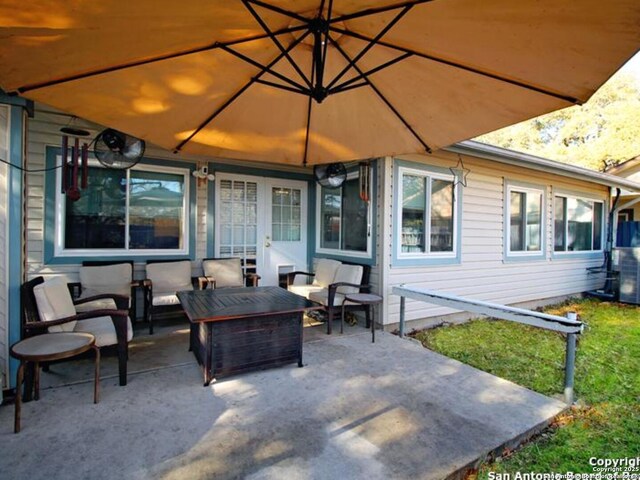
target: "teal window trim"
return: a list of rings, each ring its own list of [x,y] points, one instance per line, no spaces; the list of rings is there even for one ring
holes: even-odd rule
[[[311,245],[315,224],[312,220],[312,212],[315,211],[315,195],[313,175],[305,173],[291,172],[255,167],[240,166],[213,162],[208,162],[208,171],[214,175],[219,172],[267,178],[274,178],[305,181],[308,183],[307,216],[307,242]],[[216,205],[215,201],[216,195],[215,186],[215,182],[209,182],[207,193],[207,257],[214,257],[216,244],[215,231]],[[310,262],[311,256],[309,248],[308,251],[308,261]]]
[[[321,249],[319,241],[319,233],[318,231],[321,227],[319,223],[320,211],[320,205],[318,202],[318,196],[321,191],[320,186],[316,184],[313,199],[314,207],[313,216],[315,227],[309,242],[314,244],[310,256],[310,262],[312,262],[312,257],[317,258],[325,258],[368,265],[376,265],[377,251],[377,217],[378,167],[379,159],[370,160],[370,173],[371,177],[370,181],[371,189],[369,207],[369,245],[368,252],[354,252],[338,250]],[[357,171],[358,167],[349,170],[348,174]]]
[[[591,196],[582,192],[560,189],[552,189],[552,209],[553,213],[552,218],[552,236],[551,258],[557,260],[604,260],[604,247],[606,240],[607,223],[609,219],[609,208],[607,199],[601,197]],[[589,201],[602,204],[602,222],[600,235],[601,241],[601,247],[599,250],[571,251],[555,251],[555,223],[556,197],[572,198]]]
[[[8,322],[8,344],[12,345],[21,339],[21,315],[20,288],[23,277],[22,262],[22,236],[23,228],[22,215],[24,198],[23,193],[23,176],[21,171],[16,168],[9,167],[7,171],[8,203],[7,207],[8,219],[7,268],[8,304],[7,308]],[[12,105],[9,109],[9,162],[13,165],[24,167],[23,149],[25,134],[25,115],[23,107]],[[16,374],[19,364],[12,356],[9,360],[8,383],[10,388],[15,387]]]
[[[547,236],[548,220],[547,215],[548,193],[547,186],[512,180],[505,179],[504,183],[503,226],[503,260],[505,263],[518,262],[528,262],[545,261],[547,253]],[[540,192],[542,195],[542,201],[541,230],[540,234],[541,240],[541,250],[536,252],[518,251],[512,252],[510,248],[510,195],[511,191],[522,192]]]
[[[57,169],[47,171],[45,178],[45,205],[44,228],[44,263],[53,265],[62,264],[77,264],[87,260],[107,258],[138,261],[143,261],[150,258],[154,259],[177,259],[181,258],[195,260],[196,244],[196,211],[197,195],[196,180],[191,174],[196,168],[195,164],[157,159],[146,157],[139,162],[144,165],[188,169],[189,192],[188,211],[188,225],[189,239],[187,253],[177,253],[173,254],[169,252],[155,253],[146,252],[145,250],[107,253],[103,250],[88,254],[56,256],[55,249],[55,233],[57,178]],[[54,168],[56,164],[56,159],[61,153],[60,147],[46,146],[46,168]]]
[[[448,168],[440,167],[409,161],[394,159],[393,172],[393,201],[392,226],[393,230],[392,237],[392,267],[399,267],[451,265],[461,263],[462,237],[463,190],[460,184],[455,185],[454,192],[455,203],[454,208],[454,252],[447,254],[422,253],[409,256],[400,254],[401,242],[400,231],[402,227],[402,201],[400,197],[401,188],[401,177],[404,170],[415,171],[429,178],[433,175],[444,176],[453,180],[454,176]]]

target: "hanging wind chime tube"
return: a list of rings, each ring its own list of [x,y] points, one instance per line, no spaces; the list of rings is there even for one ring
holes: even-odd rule
[[[367,203],[370,201],[370,166],[368,162],[360,162],[359,165],[359,193],[361,200]]]
[[[88,185],[88,145],[85,141],[82,146],[81,152],[82,166],[82,178],[81,187],[84,191]]]
[[[63,134],[62,139],[61,151],[62,159],[62,174],[61,189],[61,193],[65,194],[68,188],[68,136]]]

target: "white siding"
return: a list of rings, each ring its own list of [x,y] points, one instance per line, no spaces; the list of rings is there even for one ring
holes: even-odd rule
[[[8,167],[5,163],[0,163],[0,388],[6,388],[8,385],[7,379],[8,365],[8,252],[8,236],[7,232],[8,220]],[[9,107],[0,104],[0,159],[8,161],[9,139]]]
[[[64,275],[68,281],[77,281],[78,265],[73,264],[63,265],[44,265],[44,212],[45,190],[44,185],[45,177],[43,173],[28,173],[26,177],[27,199],[27,216],[26,220],[27,238],[27,274],[29,278],[40,275]],[[29,119],[28,126],[27,169],[45,168],[47,146],[59,146],[61,141],[60,128],[70,123],[70,116],[59,113],[45,106],[37,105],[34,118]],[[209,162],[220,164],[232,164],[239,167],[263,168],[288,172],[309,172],[300,168],[238,161],[230,161],[221,159],[182,155],[177,155],[158,147],[148,144],[144,157],[177,161],[182,161],[191,165],[205,165]],[[207,226],[208,182],[197,182],[196,203],[196,261],[192,263],[194,276],[201,274],[199,260],[207,256]],[[72,125],[91,131],[91,136],[86,138],[92,140],[104,127],[75,118]],[[144,263],[135,263],[135,278],[144,278]]]
[[[388,270],[388,278],[384,287],[385,297],[385,325],[399,322],[399,297],[391,294],[392,286],[405,283],[504,304],[512,304],[581,293],[587,290],[602,286],[602,279],[588,274],[585,268],[602,264],[602,259],[552,258],[553,245],[552,230],[553,189],[576,192],[607,201],[608,188],[594,184],[466,156],[464,162],[469,171],[467,186],[463,188],[461,264],[396,268],[392,266],[392,226],[397,220],[393,218],[393,159],[387,159],[384,168],[389,188],[386,197],[384,240],[389,246],[380,261]],[[504,179],[539,185],[547,189],[545,227],[546,259],[537,261],[504,261],[503,245],[504,241]],[[406,320],[415,320],[455,313],[450,309],[408,300],[406,306]],[[449,168],[458,162],[458,157],[442,151],[430,156],[407,156],[402,159]]]

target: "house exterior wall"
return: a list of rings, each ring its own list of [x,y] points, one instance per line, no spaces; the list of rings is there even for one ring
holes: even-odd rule
[[[601,286],[602,280],[596,276],[587,274],[586,268],[600,265],[603,260],[602,255],[569,255],[559,256],[553,254],[553,197],[555,191],[569,192],[603,200],[607,206],[608,188],[600,185],[493,162],[470,156],[463,156],[464,164],[470,171],[462,194],[461,247],[461,260],[459,264],[408,266],[393,266],[393,226],[398,219],[394,218],[393,165],[398,159],[443,168],[455,167],[459,156],[446,152],[440,151],[430,156],[412,155],[386,159],[384,163],[385,204],[382,230],[383,234],[380,263],[384,271],[385,280],[382,291],[386,300],[383,306],[385,326],[399,323],[399,297],[391,294],[394,285],[409,284],[503,304],[513,304],[580,293]],[[546,187],[544,227],[545,256],[539,260],[506,260],[504,254],[504,223],[505,181],[514,181]],[[406,320],[411,321],[456,313],[450,309],[408,300],[406,306]]]

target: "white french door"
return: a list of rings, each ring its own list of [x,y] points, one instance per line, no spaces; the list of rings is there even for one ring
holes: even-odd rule
[[[215,216],[215,257],[239,257],[245,259],[245,264],[251,270],[254,265],[256,271],[261,276],[260,285],[278,285],[282,274],[296,270],[307,270],[307,184],[301,181],[297,181],[219,173],[216,175]]]

